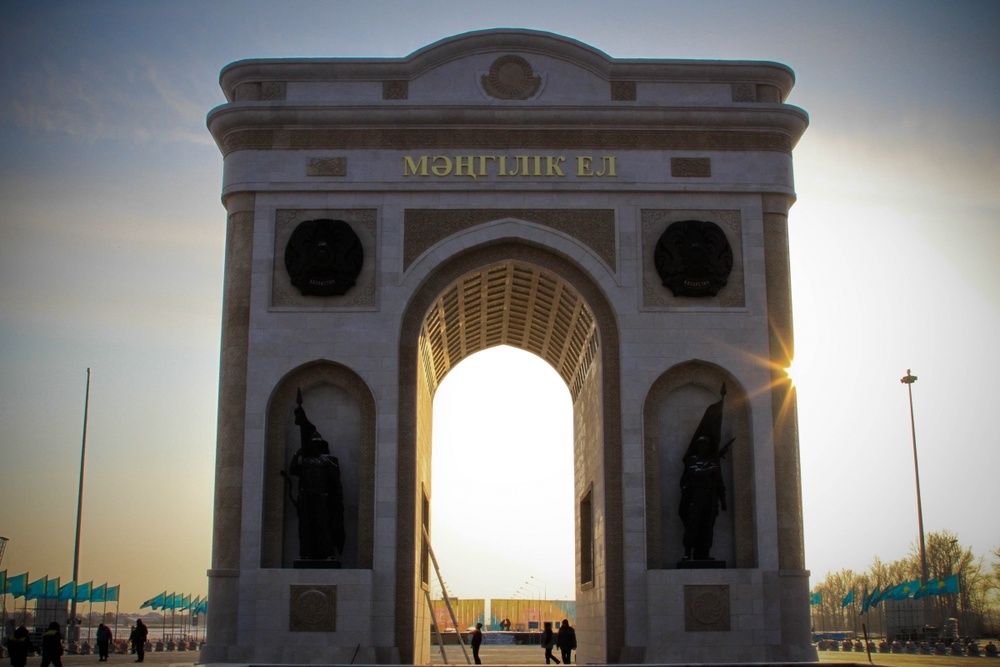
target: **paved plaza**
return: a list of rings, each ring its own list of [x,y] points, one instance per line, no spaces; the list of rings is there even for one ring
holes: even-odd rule
[[[877,666],[896,667],[959,667],[986,663],[983,667],[990,665],[1000,666],[1000,660],[981,657],[928,656],[899,654],[872,654],[872,663]],[[544,652],[539,646],[495,646],[483,645],[480,655],[484,665],[502,666],[511,665],[544,665]],[[192,667],[198,664],[198,652],[151,652],[146,654],[144,663],[161,667]],[[819,651],[820,665],[827,667],[838,665],[868,665],[867,658],[864,654],[848,655],[838,652]],[[465,665],[466,661],[460,648],[456,645],[450,645],[446,647],[447,664],[443,661],[439,650],[434,650],[431,655],[432,665]],[[96,655],[67,655],[63,657],[64,667],[97,667],[98,660]],[[111,655],[108,663],[109,667],[116,662],[122,667],[134,665],[134,655]],[[28,667],[38,667],[41,659],[37,656],[29,659]],[[470,660],[472,650],[467,648]]]

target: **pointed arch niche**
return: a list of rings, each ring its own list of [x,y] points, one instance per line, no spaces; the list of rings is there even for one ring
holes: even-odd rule
[[[262,505],[261,568],[290,568],[294,559],[298,557],[297,519],[282,473],[300,443],[298,428],[294,423],[294,412],[297,390],[301,389],[304,409],[319,432],[329,442],[331,454],[339,458],[344,495],[346,543],[341,559],[344,569],[371,569],[373,560],[375,455],[375,401],[369,388],[355,372],[340,364],[324,360],[318,360],[291,371],[275,387],[268,404],[266,426],[266,447]]]
[[[673,569],[683,556],[683,528],[678,513],[680,494],[679,482],[683,469],[682,458],[707,406],[718,400],[721,386],[725,383],[727,388],[721,442],[736,438],[723,465],[727,494],[728,511],[719,513],[715,528],[712,558],[726,561],[729,568],[751,568],[756,566],[757,556],[754,502],[753,450],[747,396],[744,390],[730,374],[715,365],[699,361],[688,361],[668,369],[653,384],[645,401],[643,415],[646,504],[647,568],[651,570]]]

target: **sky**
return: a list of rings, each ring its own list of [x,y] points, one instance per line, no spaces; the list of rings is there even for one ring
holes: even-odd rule
[[[207,111],[225,101],[217,80],[224,65],[246,57],[401,57],[447,36],[494,27],[530,28],[563,34],[617,57],[770,60],[790,65],[797,79],[787,103],[806,109],[812,120],[793,153],[798,200],[789,218],[806,556],[815,583],[828,572],[906,557],[918,539],[908,390],[899,381],[909,368],[920,378],[912,388],[925,532],[949,530],[981,556],[1000,546],[1000,483],[993,375],[1000,369],[1000,268],[1000,4],[989,2],[584,2],[230,2],[6,2],[0,3],[0,514],[0,535],[9,538],[1,570],[71,580],[87,369],[91,374],[79,582],[120,584],[122,612],[163,591],[206,595],[210,553],[225,213],[220,202],[222,159],[204,124]],[[450,473],[435,472],[435,547],[447,588],[457,597],[572,597],[572,527],[558,517],[572,510],[569,394],[544,363],[524,353],[502,350],[465,360],[445,379],[435,406],[435,466],[451,460]],[[544,420],[522,431],[482,427],[496,421],[495,412],[463,424],[457,419],[485,403],[483,373],[506,374],[517,387],[494,398],[528,398],[528,405],[499,408],[510,411],[537,407]],[[534,503],[516,508],[489,484],[513,476]],[[529,521],[521,532],[506,528],[502,515],[533,517],[550,507],[553,525]],[[483,445],[448,454],[455,440]],[[502,468],[515,458],[530,462],[517,470]]]

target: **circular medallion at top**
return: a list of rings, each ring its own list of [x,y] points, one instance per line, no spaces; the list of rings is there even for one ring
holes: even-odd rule
[[[530,98],[538,92],[541,84],[541,78],[535,74],[531,65],[522,57],[514,55],[506,55],[498,58],[493,62],[488,73],[482,77],[482,83],[485,90],[491,97],[498,99],[524,100]]]

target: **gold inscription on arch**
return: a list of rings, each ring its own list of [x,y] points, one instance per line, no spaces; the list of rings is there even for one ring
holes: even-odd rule
[[[580,178],[616,178],[618,174],[618,156],[605,156],[577,155],[571,160],[561,155],[432,155],[405,155],[403,159],[402,177],[465,177],[473,179],[493,177],[566,177],[566,170]]]

